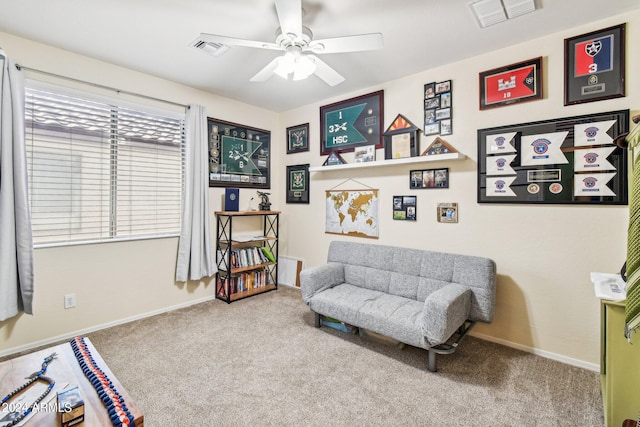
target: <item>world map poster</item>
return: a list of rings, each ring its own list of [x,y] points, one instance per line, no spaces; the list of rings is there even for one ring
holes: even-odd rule
[[[330,190],[326,191],[326,233],[371,238],[378,238],[378,189],[370,189],[368,190]]]

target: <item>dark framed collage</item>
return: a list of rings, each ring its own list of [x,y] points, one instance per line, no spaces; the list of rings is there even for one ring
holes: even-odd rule
[[[452,134],[452,80],[428,83],[424,85],[424,135],[448,135]]]

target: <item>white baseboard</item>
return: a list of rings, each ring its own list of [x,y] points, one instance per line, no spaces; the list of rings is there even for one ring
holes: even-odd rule
[[[202,298],[152,311],[102,324],[56,336],[6,350],[0,351],[0,358],[17,353],[30,350],[55,343],[100,330],[119,325],[164,313],[183,308],[215,299],[215,295]]]
[[[578,367],[597,372],[600,372],[600,365],[591,363],[576,359],[534,348],[515,343],[509,341],[478,333],[470,332],[469,335],[476,337],[480,339],[496,343],[519,350],[530,353],[566,364]]]

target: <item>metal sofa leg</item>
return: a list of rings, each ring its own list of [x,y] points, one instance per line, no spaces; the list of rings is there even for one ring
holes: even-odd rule
[[[315,326],[316,328],[320,328],[321,326],[321,318],[319,313],[314,312],[315,316]]]
[[[428,370],[431,372],[436,372],[437,370],[437,354],[434,350],[430,349],[428,351]]]

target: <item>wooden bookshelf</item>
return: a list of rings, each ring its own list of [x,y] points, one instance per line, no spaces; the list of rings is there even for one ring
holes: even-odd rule
[[[279,211],[217,211],[216,246],[216,259],[218,270],[216,277],[216,298],[228,303],[277,289],[278,255]],[[262,235],[257,235],[253,237],[234,238],[234,223],[250,217],[262,217]],[[249,250],[243,256],[247,257],[239,261],[241,250]],[[269,260],[263,249],[270,253],[275,260]],[[257,251],[251,249],[256,247]]]

